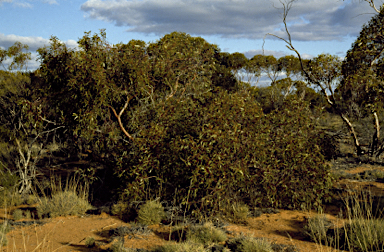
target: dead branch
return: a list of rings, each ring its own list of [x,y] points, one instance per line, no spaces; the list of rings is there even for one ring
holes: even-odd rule
[[[326,88],[322,85],[320,81],[315,78],[305,69],[301,55],[294,47],[292,42],[291,35],[288,28],[287,22],[287,18],[288,14],[291,9],[293,4],[296,0],[291,0],[283,2],[284,1],[280,0],[280,2],[283,6],[283,21],[288,40],[274,34],[268,33],[266,34],[277,38],[285,42],[288,49],[296,53],[297,57],[298,56],[301,68],[308,80],[321,88],[322,92],[326,99],[329,104],[334,108],[336,112],[341,118],[347,126],[354,141],[354,142],[358,156],[363,152],[359,143],[357,135],[354,129],[354,127],[350,121],[345,115],[338,107],[335,102],[333,95],[331,100],[327,93]],[[374,0],[364,0],[369,2]],[[333,94],[332,89],[330,94]]]

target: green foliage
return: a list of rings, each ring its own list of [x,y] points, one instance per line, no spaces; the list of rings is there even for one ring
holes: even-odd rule
[[[382,101],[383,71],[383,40],[384,30],[383,26],[384,18],[384,13],[382,9],[379,14],[373,16],[367,24],[363,26],[359,36],[353,44],[351,49],[347,53],[346,57],[343,63],[342,68],[343,79],[340,87],[340,91],[343,96],[344,100],[362,105],[362,108],[370,104],[374,110],[377,108]]]
[[[285,109],[264,115],[259,106],[248,94],[219,92],[215,97],[203,96],[197,100],[187,99],[182,103],[175,104],[174,113],[166,116],[150,130],[141,132],[140,160],[129,170],[120,170],[127,180],[125,191],[127,197],[145,198],[145,192],[160,195],[166,200],[172,201],[176,197],[180,202],[197,208],[203,206],[209,209],[219,209],[227,205],[226,199],[235,195],[243,198],[252,206],[299,208],[319,205],[327,193],[330,183],[329,168],[325,164],[318,145],[320,140],[312,116],[306,104],[293,101],[286,102]],[[308,187],[314,188],[309,192]],[[123,159],[129,162],[128,157]]]
[[[164,209],[160,202],[156,200],[151,200],[153,201],[148,201],[140,207],[139,212],[138,210],[138,215],[137,219],[139,223],[149,225],[155,224],[159,224],[165,217],[165,214]]]
[[[59,216],[78,215],[84,215],[86,211],[92,208],[92,207],[85,198],[80,197],[75,191],[70,191],[66,190],[66,191],[59,192],[55,194],[50,198],[42,198],[38,206],[37,207],[37,211],[39,218],[48,217],[54,218]]]
[[[80,50],[68,49],[58,38],[52,37],[50,46],[38,49],[41,65],[33,79],[44,101],[36,106],[32,103],[25,103],[23,108],[36,118],[27,122],[39,122],[39,131],[44,126],[42,118],[64,126],[66,131],[58,134],[65,139],[69,158],[77,160],[90,153],[89,161],[97,164],[88,166],[82,172],[91,179],[101,174],[109,179],[103,185],[115,189],[120,186],[118,193],[129,200],[142,200],[159,196],[168,201],[175,201],[192,211],[219,210],[225,206],[229,197],[242,197],[249,206],[266,206],[296,208],[319,205],[325,196],[330,185],[328,171],[318,147],[319,139],[308,104],[304,102],[298,102],[291,88],[295,83],[288,79],[277,82],[278,72],[283,70],[290,76],[297,73],[297,62],[290,56],[278,60],[271,56],[255,56],[252,62],[255,74],[261,71],[268,72],[279,92],[279,110],[271,109],[266,116],[260,106],[248,92],[249,88],[234,83],[230,72],[252,66],[244,56],[238,53],[231,55],[221,54],[216,46],[208,43],[203,39],[176,32],[164,36],[158,41],[147,44],[142,41],[133,40],[126,44],[111,45],[107,42],[105,31],[92,35],[88,32],[78,41]],[[227,78],[228,82],[220,88],[220,81]],[[96,170],[98,164],[105,169]],[[227,88],[231,93],[222,90]]]
[[[21,43],[19,42],[15,42],[14,45],[13,45],[6,50],[2,49],[0,49],[0,63],[3,67],[4,69],[11,70],[19,68],[21,69],[25,66],[27,65],[27,61],[31,59],[31,53],[29,52],[23,52],[23,50],[28,50],[30,46]],[[8,58],[12,58],[12,61],[10,65],[6,68],[4,64],[2,63]]]
[[[320,139],[319,146],[321,149],[321,153],[325,158],[326,160],[330,160],[335,158],[340,154],[339,143],[339,137],[336,135],[332,135],[326,132],[320,132]]]
[[[226,240],[227,236],[224,231],[215,227],[214,227],[212,223],[205,223],[203,226],[197,225],[189,227],[186,236],[187,241],[191,242],[192,243],[200,243],[206,246],[213,245],[211,244],[222,242]]]

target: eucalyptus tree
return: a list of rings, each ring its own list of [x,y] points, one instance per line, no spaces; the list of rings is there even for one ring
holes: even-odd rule
[[[360,143],[358,135],[345,107],[357,106],[361,108],[370,108],[373,114],[375,121],[375,132],[372,138],[370,153],[380,155],[384,149],[384,146],[376,149],[380,129],[378,117],[376,111],[377,103],[381,101],[381,95],[382,89],[380,84],[382,75],[380,69],[383,49],[382,44],[383,28],[382,24],[383,16],[382,8],[379,10],[371,0],[365,0],[378,14],[373,17],[369,23],[364,26],[358,38],[348,52],[345,60],[341,63],[337,57],[328,55],[321,55],[311,61],[309,66],[306,65],[300,54],[293,45],[291,36],[288,29],[287,18],[289,12],[295,0],[284,1],[280,1],[283,6],[283,21],[286,33],[288,38],[286,39],[272,34],[268,34],[276,37],[285,42],[290,50],[296,53],[300,61],[300,65],[307,80],[321,90],[328,103],[342,120],[349,130],[351,134],[357,154],[361,155],[365,153]],[[339,92],[340,96],[335,95],[335,89]]]
[[[46,119],[40,105],[42,101],[42,97],[38,95],[37,88],[30,82],[34,77],[34,73],[27,72],[27,63],[31,58],[31,54],[28,50],[28,45],[17,42],[6,50],[0,49],[0,62],[5,70],[0,72],[0,146],[1,144],[0,159],[1,165],[0,172],[5,168],[9,173],[19,177],[17,186],[19,193],[29,193],[31,189],[33,180],[35,179],[38,173],[37,166],[42,157],[46,145],[52,140],[52,136],[55,132],[64,127]],[[9,62],[7,67],[5,67],[5,62]]]

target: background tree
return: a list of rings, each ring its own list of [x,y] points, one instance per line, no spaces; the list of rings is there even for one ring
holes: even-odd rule
[[[28,45],[23,44],[19,42],[15,42],[14,45],[13,45],[6,50],[0,48],[0,63],[2,66],[4,70],[22,69],[27,66],[27,62],[31,59],[31,53],[29,52],[22,52],[29,49]],[[4,62],[8,59],[12,59],[11,63],[6,67],[5,68]]]
[[[380,136],[380,124],[378,112],[383,103],[383,88],[384,86],[383,77],[384,28],[383,30],[384,18],[383,7],[381,11],[376,15],[363,27],[357,40],[353,43],[352,47],[348,52],[342,66],[342,73],[343,77],[338,89],[350,111],[350,113],[358,117],[363,117],[367,114],[373,114],[374,126],[375,130],[371,139],[371,153],[377,156],[383,152],[383,145],[377,148]]]
[[[301,67],[307,80],[322,90],[322,92],[328,103],[333,109],[336,114],[339,115],[349,130],[353,140],[357,155],[361,155],[365,153],[359,141],[358,135],[355,129],[343,106],[347,105],[345,99],[341,100],[341,104],[336,101],[331,79],[329,77],[334,78],[339,73],[337,67],[332,68],[339,63],[331,57],[323,56],[312,62],[312,70],[305,67],[305,63],[302,59],[300,54],[293,46],[291,36],[288,30],[287,20],[288,13],[292,6],[295,0],[289,0],[291,1],[281,2],[283,6],[283,21],[288,38],[286,39],[272,34],[268,34],[276,37],[282,40],[286,43],[288,48],[296,53],[300,61]],[[375,40],[381,36],[373,35],[377,33],[380,34],[382,29],[376,30],[378,28],[369,28],[382,19],[382,15],[380,13],[372,18],[371,22],[363,28],[361,34],[350,53],[349,51],[346,61],[343,64],[343,80],[340,86],[340,92],[344,94],[347,89],[344,81],[351,78],[355,80],[357,76],[364,79],[368,78],[368,83],[370,82],[369,79],[372,74],[368,72],[362,73],[359,75],[352,74],[352,71],[346,71],[348,65],[353,69],[359,69],[356,64],[347,58],[355,58],[356,61],[360,62],[364,62],[362,55],[356,56],[360,53],[353,53],[353,51],[359,51],[357,48],[365,43],[364,50],[368,49],[367,53],[371,64],[375,64],[379,59],[377,52],[381,53],[380,49],[374,50],[377,54],[374,56],[370,55],[369,51],[372,47],[376,49]],[[376,136],[379,131],[377,115],[374,111],[376,130]],[[352,81],[352,86],[357,87],[359,86],[359,81]],[[373,1],[366,1],[376,10]],[[372,140],[371,147],[376,146],[376,140]],[[327,72],[324,76],[322,72],[324,68]],[[365,41],[363,37],[369,38]],[[371,153],[374,153],[373,149],[371,149]],[[320,67],[316,67],[317,63]],[[363,67],[363,71],[367,68]],[[374,135],[373,139],[377,139]],[[372,66],[367,69],[372,69]]]

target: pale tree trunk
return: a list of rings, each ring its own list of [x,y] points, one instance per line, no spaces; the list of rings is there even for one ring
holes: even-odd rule
[[[348,128],[353,139],[357,154],[358,155],[364,154],[363,153],[361,147],[359,143],[357,135],[352,124],[349,120],[344,114],[341,113],[339,114],[342,119],[346,124]]]
[[[373,135],[371,147],[371,154],[373,157],[373,155],[377,149],[378,142],[380,137],[380,125],[377,113],[375,112],[372,114],[374,115],[375,123],[375,131]]]

